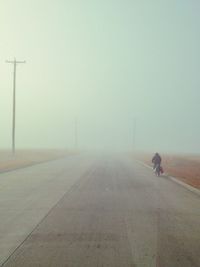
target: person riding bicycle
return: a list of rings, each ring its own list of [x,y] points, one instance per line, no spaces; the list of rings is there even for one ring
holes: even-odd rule
[[[160,167],[162,159],[160,155],[157,153],[156,152],[152,159],[152,163],[154,163],[154,165],[153,169],[156,170],[156,169],[160,170]]]

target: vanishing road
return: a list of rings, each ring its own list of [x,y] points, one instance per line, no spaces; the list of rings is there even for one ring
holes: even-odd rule
[[[146,168],[133,160],[130,156],[84,154],[70,156],[65,158],[6,173],[0,175],[0,266],[11,267],[128,267],[200,267],[200,197],[165,177],[155,177],[150,169]]]

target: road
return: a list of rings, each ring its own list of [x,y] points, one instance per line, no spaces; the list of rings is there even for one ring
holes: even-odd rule
[[[0,266],[11,267],[52,267],[56,266],[63,267],[150,267],[200,267],[200,197],[165,177],[155,177],[151,170],[146,168],[133,160],[129,155],[94,155],[84,153],[6,173],[0,175]]]

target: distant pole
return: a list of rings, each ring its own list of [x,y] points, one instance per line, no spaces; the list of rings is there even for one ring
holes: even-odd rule
[[[12,153],[15,154],[15,124],[16,108],[16,70],[17,64],[22,64],[27,62],[23,61],[17,61],[14,57],[14,60],[12,61],[6,61],[6,63],[14,64],[13,65],[14,68],[13,73],[13,106],[12,127]]]
[[[75,144],[75,150],[79,149],[78,148],[78,121],[76,117],[75,119],[75,124],[74,127],[75,125],[74,131],[74,133],[75,137],[74,135],[75,140],[74,138]]]
[[[133,151],[135,151],[136,147],[136,118],[134,118],[133,122],[133,126],[132,139]]]

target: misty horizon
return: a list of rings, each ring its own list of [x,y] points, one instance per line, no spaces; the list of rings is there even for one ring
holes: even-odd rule
[[[42,1],[37,0],[29,2],[22,0],[17,1],[3,0],[0,4],[0,31],[1,35],[0,50],[0,103],[1,107],[0,120],[1,124],[0,139],[0,149],[7,149],[11,148],[13,66],[4,62],[8,60],[25,60],[26,64],[17,65],[16,94],[16,149],[39,148],[52,148],[71,149],[78,145],[78,149],[120,150],[130,150],[134,148],[138,151],[155,151],[179,153],[200,153],[200,127],[198,123],[200,91],[199,29],[200,19],[199,15],[200,3],[177,0],[164,2],[159,0],[149,2],[121,1],[77,1],[73,2],[60,0],[50,3],[46,0]]]

